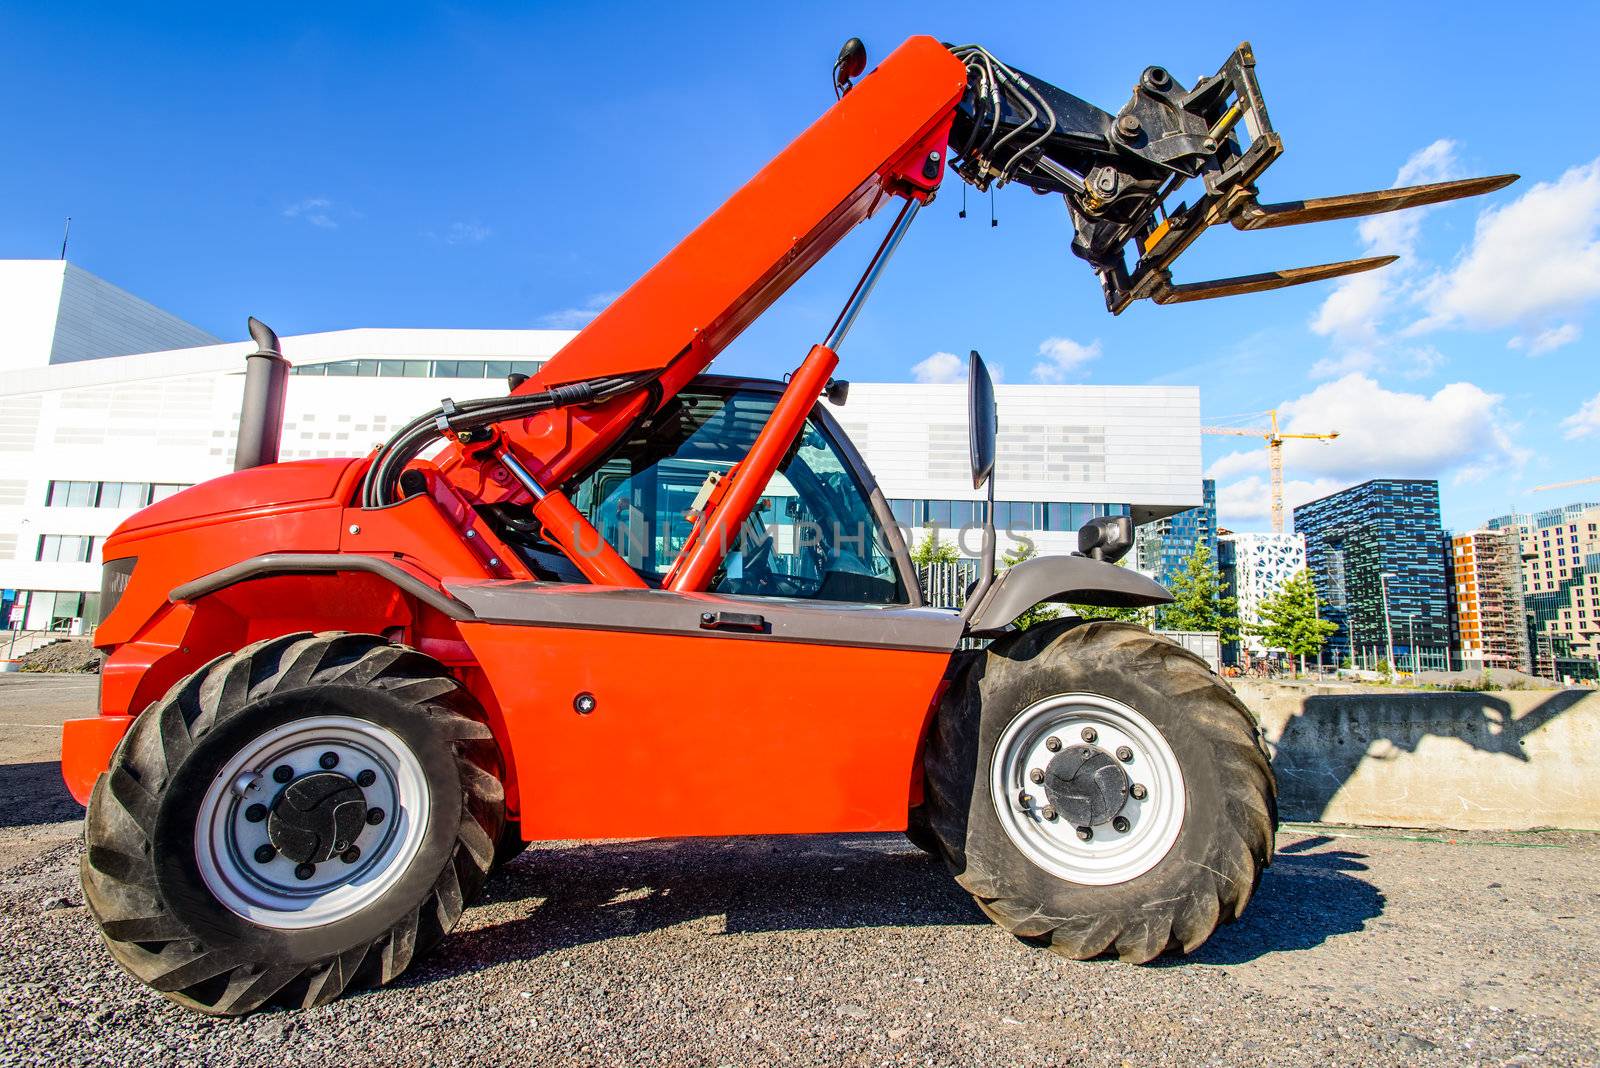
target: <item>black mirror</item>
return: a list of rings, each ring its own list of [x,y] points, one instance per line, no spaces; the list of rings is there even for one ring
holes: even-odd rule
[[[1093,518],[1079,529],[1079,553],[1094,559],[1113,563],[1122,558],[1133,547],[1134,531],[1132,519],[1127,516]]]
[[[971,469],[974,489],[980,488],[992,477],[995,463],[998,420],[993,381],[980,354],[974,349],[969,356],[969,434]]]

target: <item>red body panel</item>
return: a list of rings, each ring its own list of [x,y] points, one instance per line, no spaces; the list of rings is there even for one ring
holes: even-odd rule
[[[924,720],[949,658],[943,653],[571,629],[465,623],[463,633],[499,698],[520,783],[522,833],[529,840],[885,830],[904,830]],[[582,691],[595,695],[595,712],[578,715],[573,700]]]

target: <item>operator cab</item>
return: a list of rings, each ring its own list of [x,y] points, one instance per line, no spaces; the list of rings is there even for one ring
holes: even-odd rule
[[[715,593],[882,605],[914,605],[915,573],[883,497],[836,421],[819,402],[769,482],[709,587]],[[704,375],[655,414],[639,423],[599,466],[567,489],[573,504],[651,588],[659,588],[687,540],[709,493],[747,454],[782,393],[782,383]],[[584,581],[550,546],[530,545],[533,566],[565,581]]]

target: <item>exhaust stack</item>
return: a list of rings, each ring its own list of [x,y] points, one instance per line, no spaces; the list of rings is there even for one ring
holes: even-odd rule
[[[276,333],[252,316],[248,322],[249,333],[259,348],[246,357],[246,371],[234,465],[236,471],[278,462],[289,362],[282,356]]]

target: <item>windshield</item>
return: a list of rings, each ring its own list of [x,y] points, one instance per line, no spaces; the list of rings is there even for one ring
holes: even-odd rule
[[[865,490],[816,420],[809,420],[767,487],[711,586],[716,592],[886,604],[904,604],[909,600]],[[693,505],[712,479],[724,477],[743,459],[777,401],[777,394],[742,390],[724,394],[682,393],[652,419],[640,425],[605,464],[579,486],[573,498],[578,508],[646,581],[656,586],[669,571],[693,528]]]

